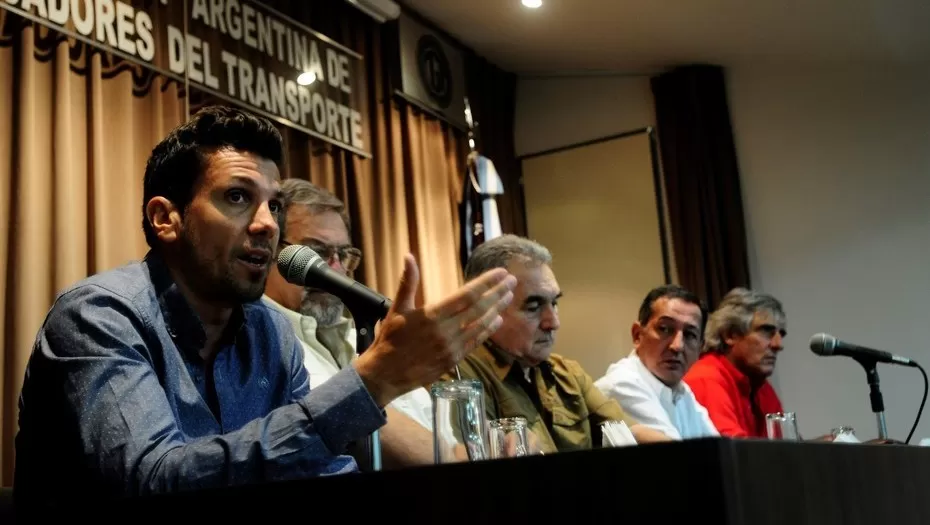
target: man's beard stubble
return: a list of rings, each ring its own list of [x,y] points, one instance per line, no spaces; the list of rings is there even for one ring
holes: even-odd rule
[[[259,281],[242,281],[235,278],[232,273],[232,265],[236,260],[220,261],[208,256],[202,256],[198,250],[198,246],[202,246],[197,230],[187,224],[183,224],[181,230],[179,238],[181,242],[180,250],[184,274],[187,278],[187,285],[210,300],[232,304],[240,304],[258,300],[264,292],[268,273]]]
[[[306,316],[313,317],[321,327],[333,326],[342,318],[344,310],[344,305],[340,299],[328,293],[319,290],[306,288],[303,290],[300,308],[300,313]]]

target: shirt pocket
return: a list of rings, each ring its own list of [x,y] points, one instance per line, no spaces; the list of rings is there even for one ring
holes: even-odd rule
[[[571,410],[563,406],[558,406],[552,408],[552,423],[554,427],[570,428],[579,426],[587,420],[588,416],[588,410],[584,407],[579,407],[575,410]]]

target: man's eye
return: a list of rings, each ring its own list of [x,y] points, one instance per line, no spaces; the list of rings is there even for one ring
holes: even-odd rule
[[[674,333],[674,329],[670,326],[666,325],[659,325],[658,329],[660,333],[664,334],[665,335],[670,335]]]
[[[269,202],[269,208],[271,212],[277,214],[283,211],[283,205],[280,201],[274,200],[273,200]]]
[[[526,310],[531,312],[535,312],[539,310],[540,308],[540,304],[536,302],[531,302],[533,303],[528,303],[525,307]]]
[[[248,198],[246,194],[243,190],[238,189],[234,189],[227,192],[226,196],[229,202],[235,204],[242,204],[247,202]]]
[[[326,245],[317,243],[309,243],[306,245],[315,252],[322,257],[326,258],[330,255],[330,251]]]

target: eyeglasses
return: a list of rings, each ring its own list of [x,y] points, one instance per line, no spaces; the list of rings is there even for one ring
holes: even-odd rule
[[[329,263],[336,256],[347,273],[353,272],[358,268],[362,254],[361,250],[350,245],[338,246],[329,245],[324,243],[316,242],[311,242],[300,244],[311,249],[318,254],[321,258]],[[282,247],[294,244],[280,239],[279,243]]]

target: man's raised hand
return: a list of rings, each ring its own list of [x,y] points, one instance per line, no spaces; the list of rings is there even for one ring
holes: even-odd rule
[[[353,364],[377,404],[383,407],[398,397],[416,388],[432,382],[448,371],[498,329],[502,321],[500,314],[511,302],[516,281],[505,269],[500,268],[491,270],[474,279],[450,296],[436,304],[415,308],[415,298],[419,280],[419,271],[415,260],[409,254],[406,258],[402,280],[391,309],[381,323],[380,329],[370,348]]]

